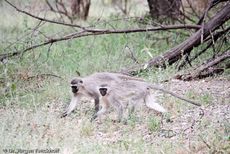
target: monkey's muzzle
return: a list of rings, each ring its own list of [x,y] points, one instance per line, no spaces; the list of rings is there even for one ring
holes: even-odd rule
[[[73,93],[77,93],[79,89],[78,88],[77,86],[71,86],[72,90]]]

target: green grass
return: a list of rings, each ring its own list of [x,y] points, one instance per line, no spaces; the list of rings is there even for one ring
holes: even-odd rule
[[[151,132],[155,132],[159,130],[160,128],[160,124],[159,120],[153,117],[149,118],[148,124],[148,127],[150,131]]]

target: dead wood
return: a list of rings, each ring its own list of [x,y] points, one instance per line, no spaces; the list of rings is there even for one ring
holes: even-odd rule
[[[207,15],[208,11],[212,8],[218,4],[222,2],[225,2],[229,0],[209,0],[209,2],[208,6],[203,13],[198,22],[197,25],[201,25]]]
[[[226,51],[220,55],[219,55],[214,58],[208,60],[208,62],[203,64],[197,68],[192,72],[187,74],[180,75],[176,75],[174,78],[186,81],[197,79],[199,79],[210,76],[217,74],[223,73],[224,69],[225,68],[220,68],[216,67],[216,65],[229,58],[230,58],[230,50]]]
[[[136,74],[141,71],[148,69],[152,67],[165,67],[167,63],[168,64],[170,65],[179,60],[183,55],[188,54],[192,51],[193,48],[198,46],[204,42],[205,41],[203,40],[208,41],[208,37],[211,39],[213,37],[209,37],[212,33],[215,30],[229,20],[230,16],[230,3],[227,3],[221,10],[206,23],[195,33],[190,37],[180,44],[178,45],[166,52],[162,55],[156,57],[150,60],[146,63],[129,68],[121,71],[122,73],[135,75]]]
[[[48,36],[49,39],[44,41],[37,44],[32,45],[21,50],[17,50],[16,52],[4,53],[0,55],[0,61],[2,61],[5,59],[16,56],[21,55],[24,53],[36,48],[48,45],[52,45],[54,43],[67,40],[74,39],[82,37],[99,35],[114,34],[121,34],[136,33],[143,32],[158,31],[163,30],[182,29],[200,29],[201,26],[199,25],[161,25],[157,27],[145,28],[125,29],[119,30],[101,29],[93,28],[93,29],[74,24],[71,24],[59,22],[36,16],[26,11],[19,8],[7,0],[5,0],[7,3],[19,12],[38,20],[55,24],[60,25],[66,26],[79,28],[80,30],[79,32],[75,32],[70,34],[68,34],[62,37],[55,38]]]
[[[230,31],[230,27],[226,28],[225,30],[221,31],[218,32],[213,34],[212,36],[212,40],[211,41],[208,37],[207,39],[209,40],[207,43],[206,47],[204,49],[197,53],[193,56],[188,59],[188,63],[189,63],[194,60],[207,51],[207,49],[209,49],[213,44],[213,42],[215,42],[224,35],[225,35]],[[180,70],[185,66],[187,61],[183,61],[178,67],[178,70]],[[206,40],[205,41],[206,43]],[[190,65],[191,67],[191,64]]]

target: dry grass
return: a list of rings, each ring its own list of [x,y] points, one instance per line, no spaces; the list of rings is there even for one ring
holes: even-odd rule
[[[173,89],[177,89],[180,84],[190,84],[188,89],[179,88],[176,93],[182,93],[180,90],[186,93],[192,89],[199,93],[198,83],[203,88],[208,85],[208,89],[199,92],[210,94],[213,98],[211,102],[200,108],[194,107],[170,97],[164,97],[163,101],[163,105],[167,107],[169,111],[166,115],[160,116],[143,106],[127,122],[127,124],[113,122],[115,113],[113,112],[107,116],[103,116],[102,118],[91,123],[89,120],[93,112],[93,103],[89,101],[83,101],[77,110],[67,118],[59,118],[60,114],[63,110],[63,102],[57,99],[44,105],[35,109],[21,109],[12,107],[2,108],[0,114],[1,125],[0,130],[0,143],[2,149],[54,149],[58,148],[60,153],[153,153],[228,153],[230,149],[229,145],[230,115],[230,107],[228,102],[230,86],[229,81],[213,80],[206,82],[192,82],[186,83],[176,81],[171,81],[167,86]],[[194,99],[201,100],[198,96]],[[221,96],[223,101],[218,101]],[[214,85],[218,82],[219,86]],[[178,82],[177,86],[173,86]]]

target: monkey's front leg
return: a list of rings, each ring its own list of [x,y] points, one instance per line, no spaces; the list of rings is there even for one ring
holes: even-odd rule
[[[98,117],[106,113],[108,108],[105,106],[104,105],[101,109],[101,110],[94,114],[95,115],[91,118],[91,122]]]
[[[99,97],[95,97],[97,98],[94,98],[95,108],[95,112],[96,114],[99,110]]]
[[[91,119],[91,123],[97,116],[96,115],[99,111],[99,98],[97,97],[94,98],[95,107],[95,111]]]
[[[99,100],[98,98],[97,103],[98,106],[97,110],[98,110],[100,111],[96,112],[91,119],[91,122],[98,117],[106,113],[109,107],[109,102],[108,104],[107,100],[103,100],[102,103],[102,108],[99,110]],[[95,110],[96,110],[96,98],[95,100]]]
[[[121,122],[122,121],[123,113],[123,107],[121,103],[117,101],[115,105],[115,107],[117,111],[117,122]]]
[[[73,96],[69,105],[66,110],[61,116],[61,118],[65,117],[71,113],[76,107],[77,104],[81,97],[78,95],[73,95]]]

